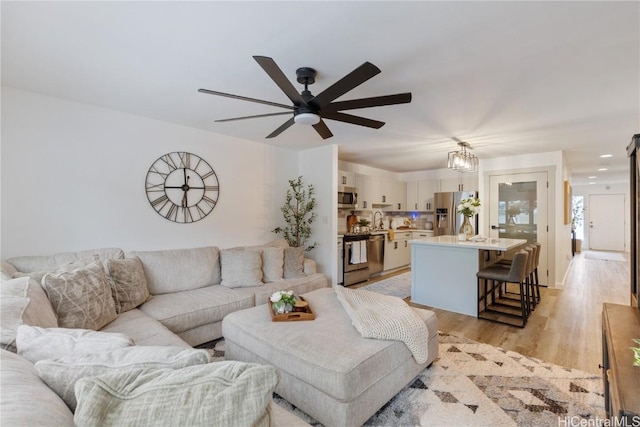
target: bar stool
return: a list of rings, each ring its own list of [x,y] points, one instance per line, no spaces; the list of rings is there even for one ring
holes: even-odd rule
[[[523,250],[515,254],[508,270],[502,266],[491,266],[477,272],[478,304],[477,309],[477,318],[514,326],[525,328],[529,314],[529,305],[527,287],[526,282],[529,252]],[[519,284],[519,306],[503,303],[495,298],[495,291],[501,289],[502,285],[508,283]],[[498,317],[486,317],[486,313],[492,313],[501,316],[515,317],[520,320],[520,324],[515,324],[502,320]]]
[[[536,257],[534,263],[534,277],[533,277],[535,289],[535,294],[538,304],[541,300],[540,284],[539,282],[538,269],[540,258],[541,249],[542,245],[538,242],[535,243],[537,249],[536,252]]]
[[[535,309],[537,301],[535,300],[533,287],[534,275],[534,264],[537,252],[537,248],[535,244],[529,244],[520,250],[522,251],[526,251],[528,254],[525,278],[525,294],[527,305],[527,313],[530,314]],[[513,292],[508,289],[507,283],[503,283],[498,289],[499,297],[507,300],[516,301],[520,300],[520,292]],[[502,268],[506,270],[511,268],[512,260],[503,260],[495,264],[496,268]]]

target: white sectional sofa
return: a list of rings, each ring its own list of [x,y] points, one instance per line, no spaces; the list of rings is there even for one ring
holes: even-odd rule
[[[305,258],[301,248],[290,248],[283,239],[260,246],[221,249],[214,247],[152,251],[138,251],[126,252],[118,248],[109,248],[42,256],[23,256],[2,261],[2,377],[2,400],[0,410],[3,418],[17,424],[36,425],[29,412],[37,409],[39,420],[47,420],[46,411],[53,410],[52,417],[63,425],[74,416],[70,409],[59,406],[54,397],[42,395],[42,384],[33,375],[33,364],[8,352],[16,349],[16,330],[22,324],[45,328],[59,327],[85,329],[124,334],[139,346],[178,346],[187,348],[220,338],[222,319],[230,313],[266,303],[270,294],[278,290],[293,290],[297,295],[329,286],[326,275],[316,272],[315,262]],[[287,421],[275,424],[295,424],[299,421],[275,407],[274,412]],[[16,388],[15,381],[23,375],[25,379],[18,398],[9,398]],[[55,409],[64,415],[55,415]]]

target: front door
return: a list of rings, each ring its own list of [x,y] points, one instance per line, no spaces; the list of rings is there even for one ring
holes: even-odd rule
[[[588,208],[589,212],[589,248],[594,250],[617,251],[625,251],[625,236],[624,232],[625,224],[625,202],[623,194],[590,194]]]
[[[495,175],[490,177],[489,196],[490,238],[506,238],[525,239],[530,243],[538,242],[542,244],[538,269],[540,284],[548,285],[548,201],[547,172],[537,172],[535,173],[520,173],[504,175]]]

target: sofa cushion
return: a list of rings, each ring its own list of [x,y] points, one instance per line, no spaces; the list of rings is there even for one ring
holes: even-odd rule
[[[263,284],[262,279],[262,256],[263,248],[247,247],[245,248],[223,249],[220,254],[221,262],[221,270],[222,278],[221,285],[230,288],[259,286]]]
[[[144,313],[138,308],[120,314],[117,319],[112,322],[101,329],[101,332],[118,333],[123,334],[131,338],[136,345],[141,346],[175,346],[190,347],[190,345],[168,329],[163,324]]]
[[[156,319],[173,332],[178,333],[201,326],[221,321],[227,314],[254,306],[254,298],[253,293],[245,293],[219,285],[194,290],[154,296],[150,301],[140,306],[140,310],[152,318]]]
[[[151,298],[148,288],[144,270],[140,259],[136,257],[125,259],[111,259],[105,261],[105,266],[111,280],[112,295],[116,305],[116,312],[119,314],[130,310],[137,307],[146,301]]]
[[[18,355],[5,350],[0,350],[0,381],[1,421],[3,426],[73,426],[73,414],[61,398],[52,391],[36,374],[33,364]]]
[[[13,274],[14,278],[26,277],[30,277],[36,281],[37,283],[42,284],[42,280],[45,275],[51,273],[58,273],[70,271],[87,265],[94,261],[99,260],[98,254],[86,259],[77,260],[57,266],[55,269],[51,269],[38,271],[28,272],[17,272]]]
[[[397,368],[406,363],[417,365],[406,345],[399,341],[388,341],[362,338],[353,326],[348,315],[342,308],[333,289],[326,288],[303,295],[317,317],[312,322],[281,322],[274,325],[267,310],[260,306],[240,313],[232,313],[223,320],[222,331],[226,341],[257,355],[291,375],[342,402],[348,402],[359,396],[369,387]],[[427,325],[430,334],[437,335],[437,321],[435,313],[425,310],[415,309]]]
[[[304,247],[292,247],[284,249],[284,278],[286,279],[302,277],[305,275],[303,271],[304,257]]]
[[[64,400],[71,410],[75,411],[77,402],[74,390],[75,383],[80,379],[86,377],[93,377],[111,373],[125,369],[177,369],[189,366],[209,363],[211,359],[208,352],[204,350],[189,349],[179,346],[133,346],[102,353],[86,355],[72,355],[52,360],[51,359],[38,361],[35,365],[36,372],[41,379]]]
[[[97,330],[115,319],[117,315],[111,289],[101,262],[97,259],[86,266],[77,268],[71,271],[65,271],[47,274],[42,278],[42,284],[58,318],[59,327],[90,329]]]
[[[19,355],[33,363],[45,359],[55,359],[70,355],[78,355],[100,353],[134,345],[133,339],[123,334],[100,332],[83,329],[51,328],[42,328],[22,325],[17,328],[16,345]]]
[[[76,425],[91,426],[189,425],[194,426],[216,425],[223,426],[268,426],[270,422],[268,409],[273,392],[279,380],[279,372],[271,366],[226,361],[188,367],[176,370],[164,369],[147,372],[140,370],[128,370],[100,376],[80,379],[75,386],[78,403],[74,419]]]
[[[220,256],[218,247],[201,247],[203,248],[182,249],[155,251],[133,251],[126,254],[126,258],[137,257],[142,261],[149,291],[153,295],[165,294],[196,289],[220,283]]]
[[[49,328],[58,326],[56,315],[44,291],[39,284],[29,277],[23,277],[4,281],[0,285],[1,347],[14,352],[16,352],[15,341],[17,330],[20,325],[28,325]]]
[[[262,254],[262,264],[263,282],[267,283],[284,280],[284,249],[279,247],[264,247]]]
[[[44,256],[26,256],[10,258],[6,260],[8,262],[21,272],[51,271],[65,264],[80,260],[89,259],[96,255],[102,260],[111,259],[119,259],[124,258],[124,252],[118,248],[103,248],[74,252],[67,252]]]
[[[2,260],[1,262],[0,269],[0,279],[3,280],[8,280],[12,279],[14,274],[18,272],[18,270],[11,264],[6,261]]]

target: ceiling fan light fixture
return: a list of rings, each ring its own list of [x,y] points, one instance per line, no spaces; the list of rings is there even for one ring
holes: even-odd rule
[[[458,144],[461,148],[461,150],[449,152],[448,155],[448,161],[447,168],[454,170],[461,172],[477,172],[478,164],[478,158],[467,150],[471,147],[465,142],[459,142]]]
[[[295,123],[299,124],[310,125],[314,125],[320,122],[320,117],[318,114],[307,112],[303,112],[295,115],[294,118]]]

